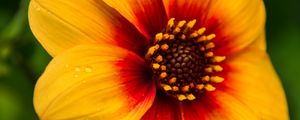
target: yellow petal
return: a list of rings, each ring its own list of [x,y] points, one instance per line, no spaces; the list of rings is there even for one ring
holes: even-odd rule
[[[282,87],[280,81],[273,68],[269,58],[265,51],[263,50],[248,48],[238,55],[234,57],[229,59],[229,67],[233,70],[228,75],[226,82],[224,81],[226,87],[227,93],[235,98],[250,109],[253,114],[255,114],[258,119],[268,119],[272,120],[276,119],[281,120],[288,120],[288,114],[287,105],[283,88]]]
[[[153,37],[155,34],[161,32],[164,28],[167,23],[167,17],[164,9],[163,2],[160,0],[104,0],[104,2],[108,4],[110,6],[115,9],[126,18],[139,29],[142,33],[149,38]]]
[[[132,53],[124,49],[103,44],[104,45],[81,45],[68,50],[64,53],[60,54],[53,59],[43,74],[39,79],[35,88],[34,97],[34,105],[37,113],[40,119],[47,120],[70,119],[74,120],[89,119],[117,119],[140,119],[145,112],[150,108],[155,96],[155,85],[146,78],[144,72],[145,74],[146,67],[143,59]]]
[[[176,19],[184,19],[188,20],[197,19],[198,21],[195,27],[206,27],[208,34],[212,33],[216,34],[216,38],[214,40],[220,52],[226,54],[241,50],[253,42],[260,34],[264,30],[265,20],[265,10],[264,5],[262,0],[206,0],[183,0],[179,1],[167,0],[163,0],[168,16],[169,17],[173,17]]]
[[[115,10],[111,8],[107,5],[101,1],[89,0],[31,0],[29,10],[29,21],[31,29],[33,33],[39,41],[48,52],[50,54],[54,56],[74,46],[82,44],[98,43],[100,44],[105,43],[116,44],[122,47],[132,50],[138,48],[140,46],[144,47],[146,40],[139,31],[124,18]],[[136,47],[131,47],[135,45]]]

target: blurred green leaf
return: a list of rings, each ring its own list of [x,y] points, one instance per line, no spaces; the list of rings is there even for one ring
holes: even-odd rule
[[[18,11],[15,15],[11,22],[2,30],[0,36],[0,40],[5,41],[9,40],[13,40],[14,38],[19,36],[22,32],[24,30],[25,26],[27,23],[27,15],[29,0],[21,0],[20,5],[20,7]]]

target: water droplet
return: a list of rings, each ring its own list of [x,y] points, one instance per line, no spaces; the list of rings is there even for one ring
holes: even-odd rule
[[[81,70],[80,67],[75,67],[75,71],[78,72]]]
[[[83,82],[82,80],[82,83],[86,83],[85,79]]]
[[[77,78],[80,76],[77,74],[75,74],[74,77]]]
[[[92,68],[90,67],[86,67],[85,70],[85,72],[92,72]]]

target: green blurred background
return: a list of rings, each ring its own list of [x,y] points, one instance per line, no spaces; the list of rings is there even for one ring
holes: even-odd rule
[[[35,39],[29,28],[27,17],[28,0],[0,0],[0,120],[33,120],[37,119],[32,104],[32,100],[34,85],[39,76],[43,71],[51,58],[39,44]],[[267,33],[268,51],[271,57],[277,71],[282,80],[289,104],[289,109],[291,120],[300,120],[300,79],[300,53],[300,0],[265,0],[268,15],[267,26]]]

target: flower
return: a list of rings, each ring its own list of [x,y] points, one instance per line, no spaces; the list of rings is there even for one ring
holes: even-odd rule
[[[263,0],[130,0],[32,0],[30,4],[29,15],[30,26],[35,36],[43,46],[54,58],[49,64],[45,71],[36,84],[34,95],[34,105],[39,118],[45,120],[72,119],[115,119],[172,120],[182,119],[186,120],[247,119],[288,120],[288,114],[284,92],[266,52],[264,27],[265,21],[265,13]]]

